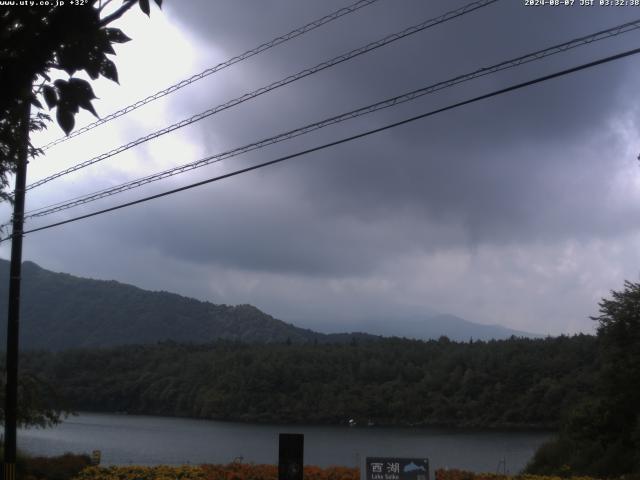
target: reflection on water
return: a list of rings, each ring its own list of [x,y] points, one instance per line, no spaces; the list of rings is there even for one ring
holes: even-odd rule
[[[277,444],[279,433],[303,433],[305,437],[305,464],[359,466],[365,456],[384,456],[425,457],[430,459],[432,468],[447,467],[489,472],[504,471],[515,473],[522,469],[537,447],[551,434],[536,432],[485,432],[442,429],[392,428],[353,428],[338,426],[305,426],[261,425],[146,416],[83,413],[69,418],[60,425],[50,429],[28,429],[19,431],[18,442],[20,448],[32,454],[52,455],[67,452],[89,453],[95,449],[102,450],[102,464],[136,464],[140,465],[175,464],[227,463],[241,456],[244,462],[276,464],[278,459]]]

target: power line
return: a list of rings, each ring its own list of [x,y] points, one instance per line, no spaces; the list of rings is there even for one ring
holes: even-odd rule
[[[241,54],[207,69],[140,100],[72,132],[67,136],[61,137],[45,145],[40,149],[45,150],[93,129],[103,124],[120,117],[146,104],[170,94],[184,87],[233,65],[311,31],[334,20],[351,13],[378,1],[379,0],[359,0],[352,4],[311,22],[288,33],[275,38]]]
[[[41,217],[104,198],[173,176],[277,143],[338,123],[407,102],[418,98],[467,81],[534,61],[584,45],[608,38],[640,28],[640,19],[629,22],[557,45],[509,60],[440,82],[354,110],[335,116],[231,150],[206,157],[190,163],[179,166],[121,184],[26,212],[25,218]]]
[[[22,235],[33,233],[107,213],[184,191],[265,167],[351,141],[419,120],[450,110],[496,96],[593,67],[640,53],[640,47],[614,55],[534,79],[453,104],[391,124],[364,132],[302,151],[228,173],[157,194],[83,215],[24,231]],[[11,235],[0,240],[0,242],[10,239]]]
[[[381,39],[321,63],[263,87],[202,112],[174,124],[118,147],[110,151],[51,175],[27,186],[27,190],[35,188],[53,180],[101,161],[141,144],[201,120],[215,114],[288,84],[386,45],[434,26],[464,15],[500,0],[477,0],[460,8],[453,10],[433,19],[427,20],[397,33],[392,34]]]

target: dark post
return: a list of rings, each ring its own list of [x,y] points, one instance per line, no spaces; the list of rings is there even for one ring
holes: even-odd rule
[[[14,195],[14,207],[11,243],[10,278],[9,289],[7,335],[6,364],[5,426],[4,431],[4,480],[15,480],[17,413],[18,367],[19,337],[19,319],[22,252],[23,223],[25,199],[26,173],[27,166],[30,113],[30,89],[22,97],[23,101],[22,105],[23,111],[21,120],[19,146],[16,170],[16,179]]]
[[[278,475],[278,480],[303,480],[303,466],[304,438],[304,434],[279,434],[279,452]]]

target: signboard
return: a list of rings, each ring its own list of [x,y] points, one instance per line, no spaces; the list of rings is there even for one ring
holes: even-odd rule
[[[94,465],[99,465],[101,460],[101,451],[99,450],[93,450],[91,456],[91,464]]]
[[[385,457],[366,457],[365,480],[429,480],[429,464],[428,459],[422,458],[407,458]]]

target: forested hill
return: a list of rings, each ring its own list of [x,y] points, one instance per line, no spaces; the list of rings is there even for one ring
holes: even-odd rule
[[[83,347],[106,347],[129,344],[152,344],[167,340],[179,342],[205,343],[220,339],[253,343],[349,343],[352,339],[365,340],[377,340],[380,336],[370,334],[417,338],[437,338],[443,335],[460,340],[502,338],[531,335],[495,325],[481,325],[448,315],[406,319],[400,317],[388,318],[366,318],[360,323],[350,324],[334,318],[320,319],[320,325],[333,325],[334,331],[367,333],[321,333],[278,320],[250,305],[229,306],[205,302],[171,293],[149,291],[114,281],[94,280],[46,270],[29,261],[23,263],[21,327],[21,348],[58,350]],[[7,312],[9,262],[0,258],[0,311]],[[6,324],[0,323],[0,342],[5,343]]]
[[[92,280],[46,270],[31,262],[24,262],[21,304],[21,347],[25,349],[47,349],[56,350],[85,347],[106,347],[125,344],[153,344],[165,340],[202,343],[220,339],[236,340],[245,342],[280,343],[289,341],[294,343],[350,341],[352,335],[324,335],[280,321],[250,305],[227,306],[208,303],[166,292],[153,292],[113,281]],[[8,282],[0,280],[0,311],[7,312]],[[8,279],[9,262],[0,259],[0,279]],[[6,326],[0,329],[0,342],[6,343]],[[364,338],[356,333],[355,338]]]
[[[545,339],[516,339],[486,342],[456,343],[444,340],[424,342],[398,339],[384,339],[377,342],[353,342],[349,344],[255,345],[221,342],[210,345],[185,345],[167,343],[151,346],[127,346],[110,349],[31,353],[22,356],[21,365],[25,372],[35,372],[58,391],[74,410],[121,412],[260,422],[343,424],[353,417],[359,424],[394,425],[440,425],[486,427],[555,427],[570,407],[593,396],[598,362],[595,336],[582,336]]]

